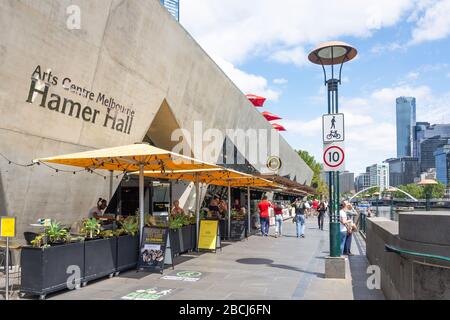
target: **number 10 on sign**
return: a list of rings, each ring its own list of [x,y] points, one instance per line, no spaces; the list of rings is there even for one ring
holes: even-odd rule
[[[344,147],[342,143],[333,143],[324,145],[323,160],[324,167],[322,169],[326,172],[345,171],[345,152]]]

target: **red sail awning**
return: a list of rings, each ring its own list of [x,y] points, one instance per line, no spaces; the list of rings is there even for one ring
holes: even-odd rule
[[[264,112],[262,112],[262,114],[268,121],[281,120],[282,118],[276,115],[266,111]]]
[[[262,97],[252,94],[247,94],[246,96],[255,107],[263,107],[264,104],[266,100],[266,98]]]
[[[273,128],[279,131],[287,131],[284,127],[278,124],[274,123],[272,123]]]

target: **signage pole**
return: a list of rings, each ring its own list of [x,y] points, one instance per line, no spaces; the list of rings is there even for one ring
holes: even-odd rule
[[[199,176],[200,175],[196,174],[195,181],[196,199],[196,234],[197,252],[198,250],[199,235],[200,217],[200,207],[199,209],[200,204],[200,200],[199,183]]]
[[[6,300],[9,300],[9,237],[6,237]]]
[[[143,236],[144,224],[144,165],[140,163],[139,168],[140,168],[139,173],[139,193],[140,223],[140,247],[142,247],[144,235]]]
[[[330,204],[332,208],[330,212],[330,257],[341,257],[340,242],[340,236],[339,207],[339,172],[331,172],[330,175],[332,179],[331,179],[330,183],[332,188],[332,192],[330,194]],[[328,110],[329,114],[338,114],[338,88],[339,80],[333,78],[327,81],[328,93]]]
[[[248,238],[251,232],[251,214],[250,197],[250,186],[247,186],[247,203],[248,221],[247,234],[247,238]]]
[[[228,184],[228,240],[230,239],[231,235],[231,181],[229,181]]]
[[[113,176],[114,172],[111,170],[110,169],[110,173],[109,188],[109,199],[110,203],[113,197]]]

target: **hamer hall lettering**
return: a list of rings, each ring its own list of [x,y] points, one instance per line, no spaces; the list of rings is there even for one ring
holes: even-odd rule
[[[83,87],[77,85],[68,77],[63,78],[61,82],[62,88],[76,98],[68,98],[51,92],[51,88],[59,85],[59,78],[50,71],[43,72],[39,64],[32,73],[30,86],[26,102],[37,105],[50,111],[57,112],[76,119],[94,124],[99,124],[106,128],[130,135],[133,124],[133,120],[136,112],[130,108],[118,103],[115,99],[101,92],[96,93]],[[77,99],[88,100],[89,106]],[[91,106],[93,103],[102,107],[99,109]]]

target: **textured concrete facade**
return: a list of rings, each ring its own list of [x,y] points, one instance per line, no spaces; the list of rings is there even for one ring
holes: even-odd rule
[[[8,31],[0,33],[0,152],[11,160],[20,163],[29,163],[32,159],[91,149],[124,145],[142,141],[147,136],[161,148],[170,148],[168,140],[173,129],[180,128],[193,132],[195,121],[202,121],[203,129],[214,128],[221,130],[239,128],[245,130],[252,128],[272,130],[270,125],[191,37],[161,6],[158,1],[131,0],[75,1],[81,11],[81,29],[68,29],[67,22],[70,17],[66,10],[74,1],[62,0],[6,0],[0,2],[0,29]],[[94,205],[98,196],[108,196],[108,183],[103,177],[83,172],[77,174],[56,172],[42,166],[22,167],[12,165],[0,158],[0,215],[18,216],[19,233],[41,217],[52,217],[68,224],[86,215],[88,209]],[[279,138],[279,151],[283,164],[280,175],[287,175],[301,183],[310,184],[312,172],[283,138],[276,133]],[[203,158],[194,147],[194,157]],[[264,164],[260,164],[256,169],[263,171]]]

